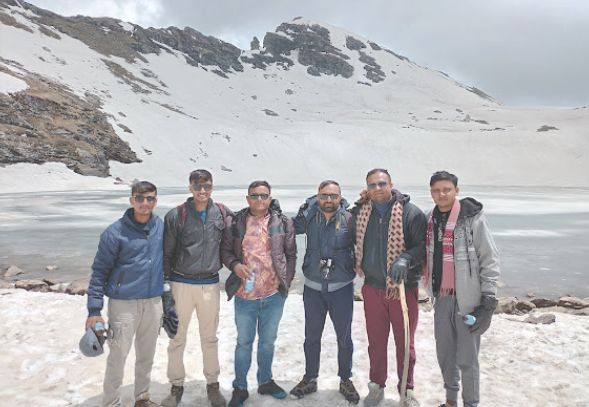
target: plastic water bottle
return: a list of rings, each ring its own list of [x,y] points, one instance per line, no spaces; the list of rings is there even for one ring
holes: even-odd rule
[[[250,293],[252,292],[254,288],[255,274],[256,269],[254,268],[253,268],[250,270],[252,274],[251,277],[247,278],[245,285],[245,291],[246,293]]]
[[[473,326],[476,322],[476,317],[473,316],[469,314],[467,314],[462,317],[464,318],[462,318],[465,324]]]

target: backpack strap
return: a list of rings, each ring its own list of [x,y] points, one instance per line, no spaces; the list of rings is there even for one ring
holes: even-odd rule
[[[219,208],[222,214],[222,217],[224,221],[226,217],[226,209],[225,205],[219,202],[215,202],[215,203]]]
[[[351,222],[353,216],[348,210],[344,211],[344,216],[346,223],[348,227],[348,233],[350,241],[353,247],[355,244],[355,236],[356,232],[355,228],[355,224],[352,220]]]

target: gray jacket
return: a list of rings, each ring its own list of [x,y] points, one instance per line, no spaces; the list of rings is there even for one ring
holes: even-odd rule
[[[455,277],[455,288],[459,311],[461,315],[469,314],[480,304],[482,296],[496,296],[497,290],[497,283],[500,272],[500,264],[499,255],[488,223],[482,211],[483,205],[471,197],[460,200],[461,207],[454,233],[454,255]],[[434,239],[431,239],[429,247],[429,276],[433,274],[434,248]],[[433,278],[430,277],[427,289],[429,295],[433,298]]]

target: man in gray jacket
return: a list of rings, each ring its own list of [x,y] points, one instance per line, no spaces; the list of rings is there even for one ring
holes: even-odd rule
[[[213,180],[210,171],[200,169],[192,172],[189,177],[189,189],[193,196],[184,203],[169,211],[164,218],[163,265],[165,282],[163,300],[165,313],[172,307],[178,318],[178,326],[176,335],[170,342],[168,349],[168,377],[172,385],[171,394],[161,403],[165,407],[176,407],[182,398],[185,373],[183,358],[189,324],[195,309],[198,318],[200,339],[203,359],[203,373],[207,382],[207,395],[213,407],[226,407],[226,400],[220,392],[218,378],[220,374],[217,331],[219,322],[220,296],[219,271],[222,267],[220,256],[220,241],[225,227],[224,218],[227,210],[222,204],[216,203],[210,198],[213,191]]]
[[[437,355],[443,378],[446,391],[446,402],[439,407],[452,407],[457,405],[460,377],[462,375],[462,399],[465,407],[477,407],[479,402],[479,369],[478,356],[480,344],[480,336],[490,327],[492,316],[497,305],[496,293],[499,274],[499,256],[488,224],[482,210],[482,204],[471,198],[455,199],[459,192],[458,177],[443,170],[433,174],[430,181],[431,195],[436,205],[429,215],[427,238],[427,265],[424,275],[425,285],[434,300],[434,328]]]

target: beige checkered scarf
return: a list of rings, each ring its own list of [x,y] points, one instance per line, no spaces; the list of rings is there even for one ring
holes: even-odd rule
[[[402,220],[403,206],[401,202],[397,201],[393,204],[390,218],[388,230],[387,261],[387,272],[395,259],[401,254],[405,252],[405,245]],[[361,208],[356,218],[356,270],[358,273],[361,269],[363,254],[364,239],[368,223],[373,207],[372,201],[367,201]],[[386,292],[386,299],[399,299],[398,284],[394,284],[387,275]]]

